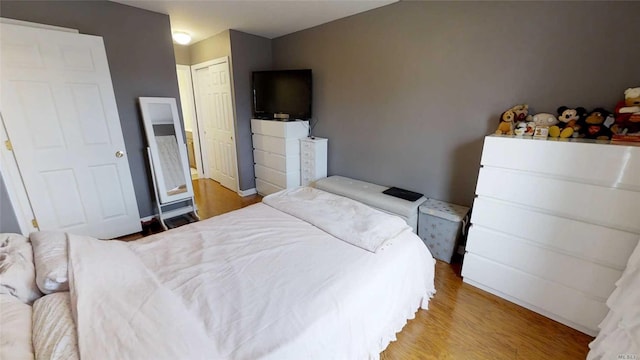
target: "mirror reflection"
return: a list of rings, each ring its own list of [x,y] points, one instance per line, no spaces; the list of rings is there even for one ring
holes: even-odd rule
[[[181,161],[171,107],[169,104],[159,104],[149,104],[149,110],[154,136],[158,151],[158,155],[164,183],[164,190],[169,195],[173,195],[183,193],[187,191],[187,180],[184,175],[184,165]]]
[[[154,180],[159,202],[164,204],[191,197],[193,193],[182,126],[178,115],[176,102],[174,98],[147,98],[140,98],[140,104],[147,137]]]

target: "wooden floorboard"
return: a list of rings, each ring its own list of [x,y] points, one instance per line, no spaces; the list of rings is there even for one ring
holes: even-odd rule
[[[225,188],[218,183],[210,179],[199,179],[193,181],[194,192],[199,216],[203,219],[218,215],[245,207],[261,201],[262,197],[258,194],[242,197],[235,192]]]
[[[459,270],[460,264],[451,265],[437,260],[435,283],[437,292],[430,302],[428,310],[419,310],[414,320],[410,320],[398,336],[398,340],[390,344],[381,356],[381,360],[428,359],[477,359],[506,360],[521,359],[532,360],[536,359],[563,360],[584,359],[588,351],[588,343],[594,339],[589,336],[501,298],[462,282]]]
[[[418,310],[415,319],[409,321],[397,337],[380,356],[382,360],[440,359],[473,360],[478,359],[503,360],[563,360],[584,359],[588,351],[588,343],[594,338],[484,291],[462,282],[460,274],[460,264],[449,264],[439,261],[436,265],[435,285],[437,292],[429,304],[429,310]],[[209,179],[194,180],[194,191],[200,217],[204,219],[241,208],[261,201],[262,197],[258,195],[242,197]],[[130,240],[143,236],[139,234],[126,239]]]

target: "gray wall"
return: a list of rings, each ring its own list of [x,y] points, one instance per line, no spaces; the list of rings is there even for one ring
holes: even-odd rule
[[[271,40],[237,31],[230,30],[233,82],[236,112],[236,145],[238,157],[238,175],[241,190],[255,188],[253,149],[251,134],[250,121],[252,116],[251,75],[252,71],[259,70],[271,69],[272,63]]]
[[[179,94],[169,19],[167,15],[152,12],[108,1],[12,1],[2,0],[0,4],[0,14],[4,17],[77,29],[83,34],[103,36],[130,166],[139,210],[142,217],[154,215],[152,191],[153,192],[147,164],[146,141],[136,99],[141,96],[174,97],[179,100]]]
[[[231,73],[235,104],[236,126],[236,147],[238,162],[238,177],[240,190],[247,190],[255,187],[252,138],[251,140],[250,120],[252,112],[251,87],[251,71],[256,70],[270,69],[272,63],[271,40],[257,36],[233,30],[227,30],[189,46],[190,61],[192,65],[226,56],[230,58]]]
[[[314,117],[319,121],[314,131],[315,135],[329,138],[329,174],[338,174],[419,191],[431,197],[467,205],[472,202],[480,159],[483,137],[495,130],[501,112],[517,103],[528,103],[534,112],[554,112],[559,105],[593,107],[606,106],[612,109],[626,88],[640,86],[640,49],[637,45],[639,2],[421,2],[404,1],[273,40],[274,66],[278,68],[312,68],[314,79]]]
[[[1,175],[0,178],[0,233],[21,233],[19,225],[9,199],[5,184]]]

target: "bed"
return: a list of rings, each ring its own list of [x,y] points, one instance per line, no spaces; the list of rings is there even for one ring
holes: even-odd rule
[[[422,242],[402,219],[370,208],[358,202],[313,188],[299,188],[270,195],[260,203],[232,212],[132,242],[106,241],[64,233],[37,233],[0,249],[0,257],[12,246],[33,247],[33,273],[29,273],[29,258],[21,255],[21,275],[0,278],[3,290],[9,282],[23,281],[25,288],[0,295],[0,300],[12,302],[11,315],[1,308],[2,323],[23,329],[16,340],[3,333],[0,358],[29,358],[28,350],[38,358],[51,358],[260,359],[376,359],[419,308],[427,309],[428,301],[434,293],[434,260]],[[32,331],[31,336],[24,336],[23,331]],[[48,294],[40,297],[38,290]]]

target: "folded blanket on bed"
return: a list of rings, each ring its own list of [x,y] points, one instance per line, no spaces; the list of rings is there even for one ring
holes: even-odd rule
[[[149,271],[140,260],[124,243],[117,241],[101,241],[87,237],[68,234],[68,242],[70,298],[76,321],[80,358],[90,359],[98,357],[102,359],[202,359],[215,357],[212,342],[206,334],[203,324],[188,311],[178,296],[158,282],[156,276]]]
[[[264,203],[276,209],[303,220],[340,239],[350,244],[375,253],[391,240],[403,232],[411,229],[403,219],[372,208],[354,200],[309,187],[301,187],[282,191],[267,196],[263,199]]]

